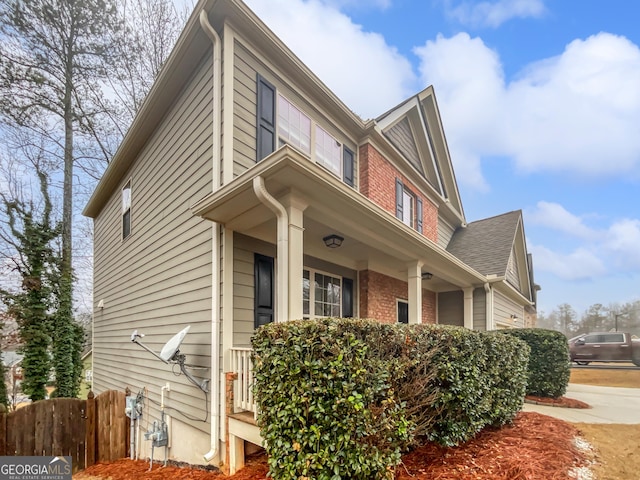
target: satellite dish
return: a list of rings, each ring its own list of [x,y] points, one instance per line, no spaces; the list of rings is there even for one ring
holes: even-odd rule
[[[168,363],[174,356],[178,351],[180,346],[186,335],[190,329],[189,325],[172,337],[164,346],[161,351],[159,356],[163,361]]]

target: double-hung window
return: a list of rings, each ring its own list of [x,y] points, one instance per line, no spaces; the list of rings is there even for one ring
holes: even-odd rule
[[[400,179],[396,179],[396,217],[401,220],[405,224],[421,233],[423,232],[423,206],[422,199],[413,193]]]
[[[131,232],[131,180],[122,188],[122,236],[123,240],[129,236]]]
[[[279,146],[289,144],[296,147],[307,154],[311,154],[311,122],[310,118],[294,105],[281,95],[278,95],[278,128]]]
[[[340,317],[342,313],[342,278],[340,277],[312,270],[303,270],[303,318],[333,317]]]

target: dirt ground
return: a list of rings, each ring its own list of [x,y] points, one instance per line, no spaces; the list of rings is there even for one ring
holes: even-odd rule
[[[425,444],[403,457],[403,464],[397,469],[396,480],[420,480],[424,479],[457,480],[544,480],[576,478],[580,480],[637,480],[640,476],[640,425],[614,425],[570,424],[541,414],[521,412],[513,425],[497,430],[488,429],[466,444],[455,448],[446,449],[432,444]],[[209,471],[186,468],[154,466],[153,472],[148,472],[148,462],[136,462],[124,459],[110,464],[94,466],[73,476],[74,480],[223,480],[266,480],[267,467],[265,455],[257,455],[250,460],[247,466],[231,478]],[[640,388],[640,371],[621,370],[572,369],[571,383]],[[596,477],[586,474],[568,474],[573,468],[589,465]],[[582,442],[575,443],[575,436],[583,437],[595,450],[581,449]]]

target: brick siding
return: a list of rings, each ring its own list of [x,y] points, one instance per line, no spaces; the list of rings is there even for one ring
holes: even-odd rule
[[[432,241],[437,242],[438,228],[438,208],[421,193],[417,187],[396,169],[379,151],[369,144],[363,144],[359,150],[359,178],[360,192],[385,210],[395,216],[396,209],[395,198],[396,178],[400,179],[406,187],[418,197],[422,199],[423,207],[423,234]]]
[[[360,292],[359,296],[360,308],[360,317],[375,319],[384,323],[397,323],[397,299],[408,300],[408,286],[406,282],[369,270],[359,272]],[[422,323],[436,323],[436,293],[428,290],[422,289]]]

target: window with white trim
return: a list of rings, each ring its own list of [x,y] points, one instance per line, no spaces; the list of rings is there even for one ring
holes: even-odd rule
[[[342,314],[342,278],[340,277],[309,269],[303,270],[303,317],[308,318],[331,317],[340,317]]]
[[[414,193],[398,178],[396,180],[396,217],[402,221],[402,222],[421,233],[423,233],[423,203],[421,198]]]
[[[415,199],[412,193],[405,188],[403,188],[402,195],[402,216],[401,220],[408,226],[413,227],[414,225],[414,207]]]
[[[337,176],[341,176],[342,151],[341,144],[332,136],[321,127],[316,124],[315,139],[315,148],[316,162],[324,166]]]
[[[286,144],[293,146],[309,156],[312,160],[326,168],[330,172],[340,178],[349,186],[355,187],[356,180],[356,153],[314,121],[302,110],[277,91],[276,87],[258,73],[257,77],[256,116],[256,161],[259,162],[279,148]]]
[[[294,105],[281,95],[278,95],[278,129],[279,145],[289,144],[308,154],[311,154],[311,122],[310,118]]]
[[[123,240],[129,236],[131,232],[131,180],[122,188],[122,236]]]

